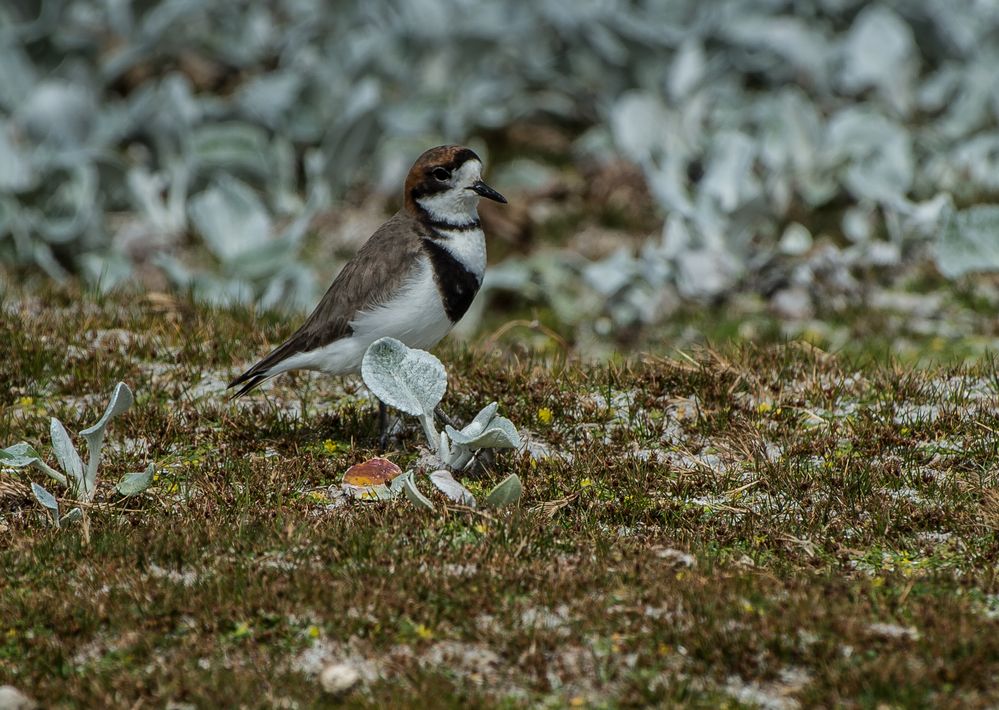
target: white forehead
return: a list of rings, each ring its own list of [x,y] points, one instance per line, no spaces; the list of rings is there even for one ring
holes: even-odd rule
[[[456,184],[470,184],[481,178],[482,163],[478,160],[474,159],[469,159],[461,165],[454,175]]]

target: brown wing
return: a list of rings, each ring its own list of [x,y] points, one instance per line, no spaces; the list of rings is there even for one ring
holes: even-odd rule
[[[268,377],[268,371],[281,361],[297,353],[312,351],[353,333],[350,324],[359,311],[384,303],[398,290],[410,269],[421,254],[421,236],[424,230],[418,221],[401,210],[380,227],[342,269],[317,306],[300,328],[281,345],[229,384],[229,388],[239,385],[244,385],[233,397],[239,397],[252,389]]]

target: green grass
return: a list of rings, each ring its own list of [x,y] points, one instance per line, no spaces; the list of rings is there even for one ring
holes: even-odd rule
[[[550,448],[550,456],[503,452],[471,487],[486,489],[513,471],[525,482],[523,505],[511,512],[473,513],[452,507],[430,517],[401,502],[329,506],[323,494],[349,466],[377,453],[376,411],[356,384],[311,376],[287,377],[235,405],[216,392],[219,384],[293,328],[290,318],[57,291],[7,303],[0,321],[0,445],[29,440],[51,461],[47,417],[58,415],[73,433],[96,420],[116,380],[124,379],[138,395],[134,408],[111,424],[97,505],[91,510],[89,543],[77,527],[56,532],[42,525],[24,473],[0,472],[0,684],[12,684],[47,706],[114,707],[185,702],[200,707],[310,707],[333,703],[316,680],[323,663],[343,660],[357,665],[365,679],[341,704],[360,707],[688,706],[741,707],[764,701],[812,706],[976,707],[999,703],[999,599],[996,587],[999,518],[997,372],[991,361],[914,368],[886,358],[834,356],[802,343],[725,344],[672,357],[643,355],[599,365],[550,359],[515,348],[484,352],[449,343],[438,350],[450,373],[445,409],[463,421],[494,398],[504,414]],[[161,469],[152,492],[127,502],[114,498],[110,483],[154,460]],[[389,455],[403,466],[414,459],[422,433],[411,425]]]

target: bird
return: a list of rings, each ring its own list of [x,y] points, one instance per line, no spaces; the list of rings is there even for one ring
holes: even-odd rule
[[[418,157],[405,179],[403,207],[377,229],[340,271],[320,301],[301,326],[285,341],[228,384],[227,389],[240,387],[231,398],[242,397],[268,379],[292,370],[311,370],[339,376],[358,372],[367,346],[384,336],[393,337],[411,348],[430,349],[443,339],[468,310],[482,283],[486,266],[486,243],[477,208],[481,197],[505,204],[508,200],[482,180],[483,161],[473,150],[456,144],[431,148]],[[385,407],[381,405],[382,438],[385,439]]]

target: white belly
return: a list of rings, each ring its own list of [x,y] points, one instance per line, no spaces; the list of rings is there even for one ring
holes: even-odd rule
[[[318,370],[332,374],[345,374],[359,371],[364,352],[371,343],[383,337],[394,337],[411,348],[430,349],[447,335],[453,325],[446,315],[428,257],[421,257],[419,265],[394,298],[382,305],[358,313],[351,323],[353,334],[316,350],[291,356],[275,367],[269,375],[296,369]]]

